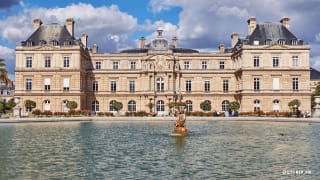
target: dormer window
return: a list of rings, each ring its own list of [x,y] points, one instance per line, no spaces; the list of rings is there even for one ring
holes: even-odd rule
[[[280,39],[279,41],[278,39],[278,44],[280,45],[284,45],[285,44],[285,40]]]
[[[259,45],[259,41],[258,40],[254,40],[253,43],[253,45]]]
[[[55,40],[53,40],[52,42],[51,40],[51,45],[56,46],[60,45],[59,44],[59,42]]]
[[[26,44],[28,46],[32,46],[33,44],[33,42],[31,41],[27,41]]]
[[[45,45],[46,43],[46,41],[42,40],[40,41],[39,42],[40,47],[41,45]]]
[[[298,41],[296,39],[292,39],[294,40],[291,40],[291,45],[298,45]]]
[[[71,41],[67,41],[69,40],[65,41],[64,42],[64,46],[70,46],[71,45]]]
[[[271,39],[267,39],[265,42],[266,45],[271,45],[272,44],[272,40]]]

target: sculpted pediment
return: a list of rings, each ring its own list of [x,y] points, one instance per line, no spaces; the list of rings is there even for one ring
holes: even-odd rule
[[[57,50],[59,49],[55,47],[50,45],[45,45],[41,46],[35,49],[36,50]]]
[[[275,44],[268,46],[267,49],[288,49],[288,47],[278,44]]]

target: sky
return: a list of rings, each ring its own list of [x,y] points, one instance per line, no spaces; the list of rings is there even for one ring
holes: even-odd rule
[[[85,32],[88,36],[88,47],[97,44],[100,52],[118,52],[125,49],[138,47],[139,37],[145,36],[147,43],[156,35],[155,31],[160,27],[164,30],[163,35],[170,40],[176,35],[179,40],[179,47],[191,48],[203,51],[218,51],[219,44],[224,44],[229,48],[231,43],[230,35],[236,31],[240,37],[245,37],[247,33],[247,20],[251,17],[256,17],[257,23],[272,22],[278,23],[284,17],[290,17],[290,30],[295,36],[311,46],[310,57],[310,66],[320,71],[320,0],[225,0],[50,0],[0,0],[0,58],[6,59],[6,66],[11,78],[14,78],[15,56],[15,47],[28,38],[33,32],[33,19],[41,19],[44,25],[54,23],[65,24],[66,18],[73,18],[75,22],[75,35],[78,39]]]

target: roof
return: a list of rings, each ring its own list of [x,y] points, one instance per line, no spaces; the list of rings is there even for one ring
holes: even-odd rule
[[[64,25],[54,24],[49,24],[51,25],[40,26],[26,41],[22,42],[22,45],[25,46],[27,45],[30,46],[30,41],[32,46],[42,44],[48,44],[53,42],[57,42],[60,45],[65,45],[66,42],[68,46],[69,45],[76,45],[77,43],[74,37],[69,33],[67,29]]]
[[[320,72],[313,68],[310,68],[310,80],[320,80]]]

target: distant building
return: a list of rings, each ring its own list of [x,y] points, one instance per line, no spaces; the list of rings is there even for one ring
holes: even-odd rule
[[[14,84],[11,80],[7,85],[3,80],[0,80],[0,101],[3,102],[7,102],[11,99],[14,98]]]
[[[124,106],[121,112],[132,111],[150,111],[146,104],[151,103],[155,104],[153,111],[160,115],[169,113],[167,103],[175,101],[180,97],[187,103],[187,111],[200,111],[200,104],[204,101],[210,102],[214,111],[227,111],[230,102],[237,101],[241,104],[240,111],[253,111],[257,110],[270,111],[289,111],[288,103],[295,98],[301,102],[300,110],[310,111],[311,98],[309,57],[310,47],[290,32],[289,27],[289,18],[283,18],[280,23],[267,23],[257,24],[255,18],[249,18],[248,23],[248,36],[241,39],[237,33],[231,34],[231,48],[227,48],[221,43],[218,52],[200,52],[193,49],[179,48],[178,43],[178,38],[174,37],[171,42],[162,36],[163,31],[159,28],[158,36],[147,43],[145,38],[140,38],[140,48],[124,50],[118,53],[98,53],[98,46],[94,45],[89,49],[87,45],[87,34],[82,34],[80,39],[76,39],[74,33],[74,19],[67,19],[65,25],[52,24],[43,26],[40,19],[34,20],[34,33],[20,45],[16,47],[16,62],[15,79],[16,85],[15,96],[20,97],[20,104],[29,99],[36,101],[37,109],[55,111],[67,111],[66,104],[70,100],[78,102],[78,109],[89,109],[93,112],[115,111],[112,102],[117,101],[122,102]],[[19,106],[25,108],[23,104]]]

